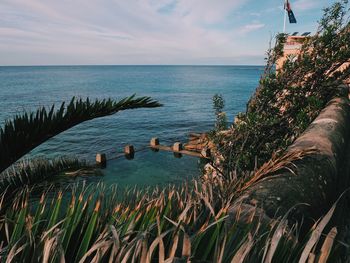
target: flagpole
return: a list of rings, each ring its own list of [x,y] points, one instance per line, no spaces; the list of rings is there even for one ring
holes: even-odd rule
[[[287,12],[286,8],[287,0],[284,0],[284,8],[283,6],[284,14],[284,20],[283,33],[286,33],[286,24],[287,16]]]

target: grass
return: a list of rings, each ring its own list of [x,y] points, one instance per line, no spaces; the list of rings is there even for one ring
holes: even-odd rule
[[[45,191],[38,202],[31,202],[31,191],[23,190],[0,218],[0,262],[57,262],[63,259],[68,262],[225,262],[295,262],[304,257],[309,258],[310,254],[328,256],[332,250],[331,239],[327,238],[321,251],[319,246],[323,243],[322,234],[334,211],[335,205],[325,217],[316,224],[305,240],[298,240],[298,225],[288,225],[287,217],[265,221],[256,209],[252,209],[247,219],[230,212],[231,203],[235,193],[228,196],[225,190],[225,179],[217,179],[216,183],[196,180],[190,185],[186,184],[178,187],[172,186],[162,189],[143,191],[132,189],[122,191],[114,186],[109,188],[102,184],[91,186],[76,185],[53,195]]]

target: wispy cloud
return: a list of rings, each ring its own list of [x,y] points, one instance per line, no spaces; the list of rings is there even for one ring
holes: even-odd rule
[[[210,63],[221,59],[226,63],[236,63],[240,56],[244,62],[244,56],[256,57],[261,53],[261,63],[267,43],[264,47],[252,32],[263,32],[259,39],[264,39],[265,34],[269,38],[269,32],[281,27],[278,18],[280,14],[274,0],[267,0],[263,2],[254,2],[247,0],[123,0],[77,0],[73,1],[39,0],[1,0],[0,5],[0,64],[82,64],[86,63],[99,64],[145,64],[149,63],[164,64],[183,64]],[[311,8],[309,1],[299,0],[293,4],[299,8]],[[248,14],[253,14],[258,21],[251,21],[252,15]],[[253,35],[257,41],[251,41]],[[268,14],[263,10],[270,10]]]
[[[295,0],[294,6],[295,10],[304,11],[311,10],[316,8],[320,8],[320,1],[314,0],[297,0],[296,2]]]
[[[164,14],[170,14],[174,12],[176,8],[177,4],[177,0],[173,0],[171,1],[167,1],[166,3],[162,3],[162,4],[157,10],[159,13]]]
[[[243,27],[240,28],[239,32],[242,33],[248,33],[261,29],[265,27],[265,24],[259,23],[251,23],[253,24],[248,24],[243,26]]]
[[[178,0],[177,8],[177,12],[185,19],[190,22],[205,23],[214,23],[219,22],[225,20],[228,15],[234,10],[238,8],[248,1],[246,0],[222,0],[218,1],[208,0]]]

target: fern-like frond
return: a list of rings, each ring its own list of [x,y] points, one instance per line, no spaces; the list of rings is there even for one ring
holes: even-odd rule
[[[62,157],[51,160],[43,159],[42,158],[29,160],[25,160],[18,162],[4,172],[0,174],[0,191],[3,195],[3,200],[2,204],[3,206],[0,210],[0,215],[3,211],[3,209],[7,207],[20,192],[26,189],[38,190],[44,187],[45,191],[53,185],[52,183],[62,175],[72,177],[79,175],[100,175],[100,171],[96,169],[96,166],[89,164],[85,161],[82,161],[75,158]]]
[[[85,161],[81,161],[75,158],[61,157],[52,160],[42,159],[42,158],[30,160],[24,160],[17,163],[9,169],[8,169],[0,175],[0,192],[7,190],[13,191],[18,188],[26,187],[30,187],[45,181],[50,181],[56,176],[64,172],[67,172],[67,176],[77,176],[82,169],[89,170],[93,171],[97,167],[89,164]]]
[[[0,173],[33,149],[54,136],[66,130],[83,122],[97,118],[111,115],[123,110],[129,109],[158,107],[162,105],[148,97],[142,97],[136,99],[134,95],[115,102],[113,99],[96,100],[92,103],[88,98],[85,100],[73,98],[66,108],[64,102],[57,111],[54,105],[49,109],[42,107],[35,112],[25,113],[15,116],[12,120],[6,121],[4,126],[0,130]]]

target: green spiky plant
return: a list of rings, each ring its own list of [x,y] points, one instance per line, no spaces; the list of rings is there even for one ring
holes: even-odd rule
[[[17,164],[8,169],[0,175],[0,192],[3,193],[3,204],[0,210],[0,214],[4,213],[6,209],[19,192],[24,188],[29,188],[33,192],[39,192],[39,194],[49,188],[53,188],[60,187],[61,182],[74,182],[78,176],[99,176],[101,172],[93,165],[90,164],[83,160],[79,160],[74,158],[60,157],[52,160],[42,159],[26,160],[18,162]]]
[[[61,190],[51,199],[44,192],[37,205],[30,202],[30,192],[24,191],[15,199],[7,214],[0,222],[0,261],[5,262],[190,262],[273,262],[296,262],[300,259],[312,257],[328,257],[334,246],[329,246],[329,238],[323,239],[321,234],[325,233],[325,228],[333,214],[335,206],[317,223],[304,240],[298,240],[298,226],[288,226],[287,217],[269,221],[259,215],[258,208],[241,217],[230,214],[230,200],[235,197],[232,191],[230,198],[220,194],[219,188],[225,187],[225,178],[219,183],[194,181],[193,186],[171,187],[149,191],[127,190],[123,191],[114,187],[108,189],[103,185],[86,187],[76,186],[66,192],[64,199]]]
[[[144,97],[136,98],[134,94],[133,96],[117,101],[110,99],[98,100],[91,102],[88,97],[85,101],[73,98],[65,108],[65,103],[62,103],[61,107],[56,111],[54,104],[49,111],[44,107],[35,112],[18,115],[12,120],[6,121],[4,126],[0,130],[0,173],[26,154],[33,149],[54,136],[85,121],[114,114],[120,111],[129,109],[158,107],[162,105],[148,97]]]

